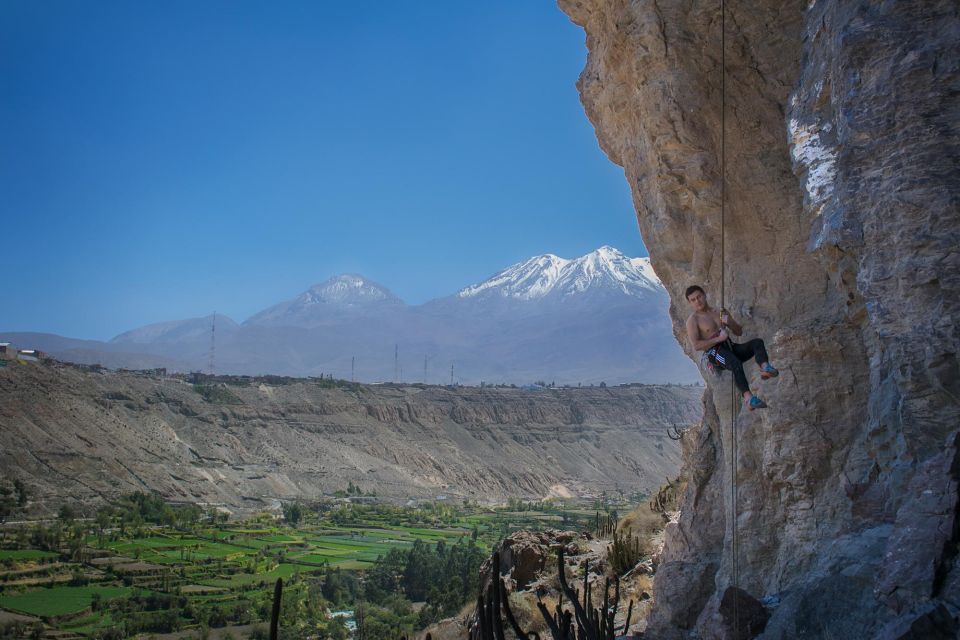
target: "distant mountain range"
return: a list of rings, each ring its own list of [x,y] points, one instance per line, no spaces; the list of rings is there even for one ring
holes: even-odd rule
[[[240,324],[221,314],[215,318],[215,369],[217,373],[311,376],[326,375],[369,382],[395,380],[466,384],[552,382],[559,384],[586,384],[636,382],[695,382],[701,377],[675,341],[667,314],[668,297],[646,258],[631,258],[607,246],[579,258],[566,259],[550,254],[529,258],[453,295],[415,306],[408,305],[381,285],[356,274],[343,274],[314,286],[298,296],[258,312]],[[63,360],[127,368],[165,367],[182,371],[208,369],[214,316],[150,324],[121,334],[107,342],[79,340],[38,333],[0,333],[0,339],[46,351]]]

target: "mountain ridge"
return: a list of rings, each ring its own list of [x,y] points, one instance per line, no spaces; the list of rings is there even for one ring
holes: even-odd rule
[[[574,259],[567,259],[551,254],[536,256],[500,271],[481,283],[463,288],[456,295],[462,298],[474,297],[487,292],[499,293],[501,296],[524,300],[543,298],[556,293],[563,297],[583,293],[592,286],[614,286],[629,295],[642,295],[662,288],[662,284],[651,267],[649,258],[629,258],[617,249],[605,245],[595,251]]]
[[[99,347],[87,341],[76,345],[51,338],[31,344],[67,361],[114,366],[210,371],[247,375],[270,374],[297,376],[334,375],[341,378],[370,381],[411,380],[473,384],[484,382],[527,383],[543,379],[565,384],[696,382],[700,375],[679,348],[671,332],[667,314],[667,295],[647,258],[630,258],[608,245],[586,255],[567,260],[549,253],[516,263],[485,280],[453,294],[411,307],[382,285],[357,274],[342,274],[314,285],[297,296],[256,313],[240,324],[218,313],[215,333],[212,316],[151,324],[123,333]],[[122,354],[124,350],[137,351],[137,357]]]

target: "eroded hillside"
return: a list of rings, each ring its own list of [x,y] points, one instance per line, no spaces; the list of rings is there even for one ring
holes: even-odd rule
[[[65,501],[87,504],[135,490],[157,490],[168,499],[223,504],[233,509],[258,509],[279,499],[316,498],[354,484],[385,497],[467,497],[484,501],[514,496],[594,495],[604,490],[653,491],[678,469],[680,457],[679,446],[667,436],[668,426],[690,424],[699,415],[702,387],[652,386],[542,390],[350,385],[334,387],[309,378],[195,386],[177,378],[104,371],[98,372],[52,363],[44,365],[14,365],[0,371],[0,471],[6,478],[22,478],[32,489],[36,509],[49,511]]]

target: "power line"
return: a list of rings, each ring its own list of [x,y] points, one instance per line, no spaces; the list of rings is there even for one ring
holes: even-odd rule
[[[210,339],[210,344],[208,366],[208,372],[211,376],[215,374],[215,337],[216,315],[216,310],[212,317]]]

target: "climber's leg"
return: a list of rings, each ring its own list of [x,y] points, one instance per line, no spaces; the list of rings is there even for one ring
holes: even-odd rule
[[[743,396],[745,400],[749,400],[751,394],[742,363],[733,350],[725,344],[716,345],[716,353],[715,358],[718,364],[723,368],[732,372],[736,386]]]
[[[754,357],[761,370],[760,372],[761,378],[766,379],[772,378],[779,375],[778,370],[771,365],[765,347],[765,342],[761,339],[757,338],[742,344],[735,344],[733,348],[736,356],[744,363],[752,357]]]
[[[742,362],[737,356],[734,350],[724,344],[716,346],[716,353],[715,358],[722,367],[729,370],[733,373],[735,384],[741,393],[747,409],[751,411],[760,408],[767,408],[766,403],[760,398],[751,393],[743,368]],[[739,347],[747,345],[734,345],[734,349]],[[753,355],[752,349],[751,353],[749,357]],[[744,349],[743,353],[747,353]]]

